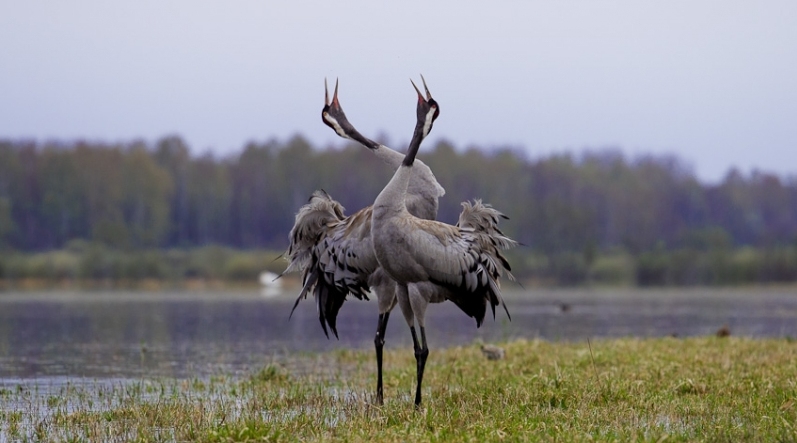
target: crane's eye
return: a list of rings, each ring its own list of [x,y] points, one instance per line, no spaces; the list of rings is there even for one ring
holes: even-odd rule
[[[434,114],[432,118],[433,120],[437,119],[440,113],[440,109],[438,104],[437,103],[437,102],[432,99],[428,102],[434,110]]]

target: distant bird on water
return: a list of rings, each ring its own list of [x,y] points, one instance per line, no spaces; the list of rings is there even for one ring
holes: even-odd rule
[[[499,219],[505,216],[496,210],[478,201],[472,207],[465,203],[463,214],[478,208],[479,216],[470,218],[469,223],[460,222],[455,226],[436,221],[420,219],[409,212],[406,201],[409,187],[415,179],[415,158],[422,141],[428,135],[439,112],[439,106],[432,97],[424,80],[425,98],[418,88],[413,84],[418,95],[416,128],[402,164],[374,202],[371,232],[373,245],[379,264],[397,284],[398,303],[412,334],[417,365],[417,377],[415,405],[420,406],[422,380],[429,351],[425,331],[425,314],[428,304],[450,300],[468,315],[476,319],[477,327],[483,322],[488,301],[494,316],[496,305],[502,305],[509,318],[509,312],[501,296],[499,278],[505,272],[511,279],[510,266],[500,251],[517,245],[515,241],[503,235],[497,226]],[[417,322],[420,329],[420,338],[415,326]]]
[[[268,271],[263,271],[259,276],[259,281],[262,286],[266,286],[281,287],[281,282],[282,281],[278,280],[279,275]]]
[[[282,282],[278,279],[280,275],[267,271],[263,271],[259,276],[259,281],[262,287],[260,292],[262,297],[269,298],[276,297],[281,293],[282,289]]]

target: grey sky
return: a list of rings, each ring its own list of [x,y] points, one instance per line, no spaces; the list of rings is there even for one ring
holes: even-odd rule
[[[341,101],[351,121],[367,136],[386,135],[398,150],[409,139],[414,122],[415,96],[408,79],[423,73],[442,109],[431,139],[446,138],[458,146],[511,146],[525,149],[532,158],[558,152],[616,147],[630,155],[674,153],[693,166],[701,179],[716,181],[733,165],[746,172],[755,169],[797,175],[797,1],[703,1],[393,2],[211,2],[190,0],[118,2],[76,0],[67,2],[0,2],[0,138],[75,139],[126,141],[142,137],[150,142],[170,133],[183,136],[197,153],[209,150],[221,154],[240,151],[245,142],[302,134],[318,145],[340,142],[320,121],[324,78],[341,78]]]

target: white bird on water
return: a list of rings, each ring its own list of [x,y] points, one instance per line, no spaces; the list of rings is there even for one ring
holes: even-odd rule
[[[281,287],[281,282],[279,279],[278,281],[279,275],[268,271],[263,271],[259,276],[259,280],[261,285],[265,287]]]
[[[260,293],[264,298],[272,298],[277,296],[281,294],[282,290],[282,281],[278,279],[280,275],[267,271],[263,271],[259,276],[259,281],[262,287]]]

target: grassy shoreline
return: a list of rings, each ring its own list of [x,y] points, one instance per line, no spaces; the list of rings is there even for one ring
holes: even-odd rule
[[[297,372],[292,365],[271,365],[244,379],[216,377],[206,380],[144,380],[134,385],[95,389],[73,386],[42,399],[28,388],[4,388],[0,393],[0,403],[17,407],[0,411],[0,436],[12,441],[26,436],[35,440],[74,441],[138,440],[143,441],[373,441],[591,441],[797,441],[797,343],[793,340],[702,337],[683,339],[611,339],[572,343],[520,340],[502,344],[508,356],[500,361],[486,361],[476,345],[435,350],[430,354],[424,384],[424,405],[416,412],[411,395],[415,380],[415,357],[405,349],[385,352],[385,406],[371,404],[375,375],[372,351],[341,351],[297,356],[301,365],[315,369]]]

